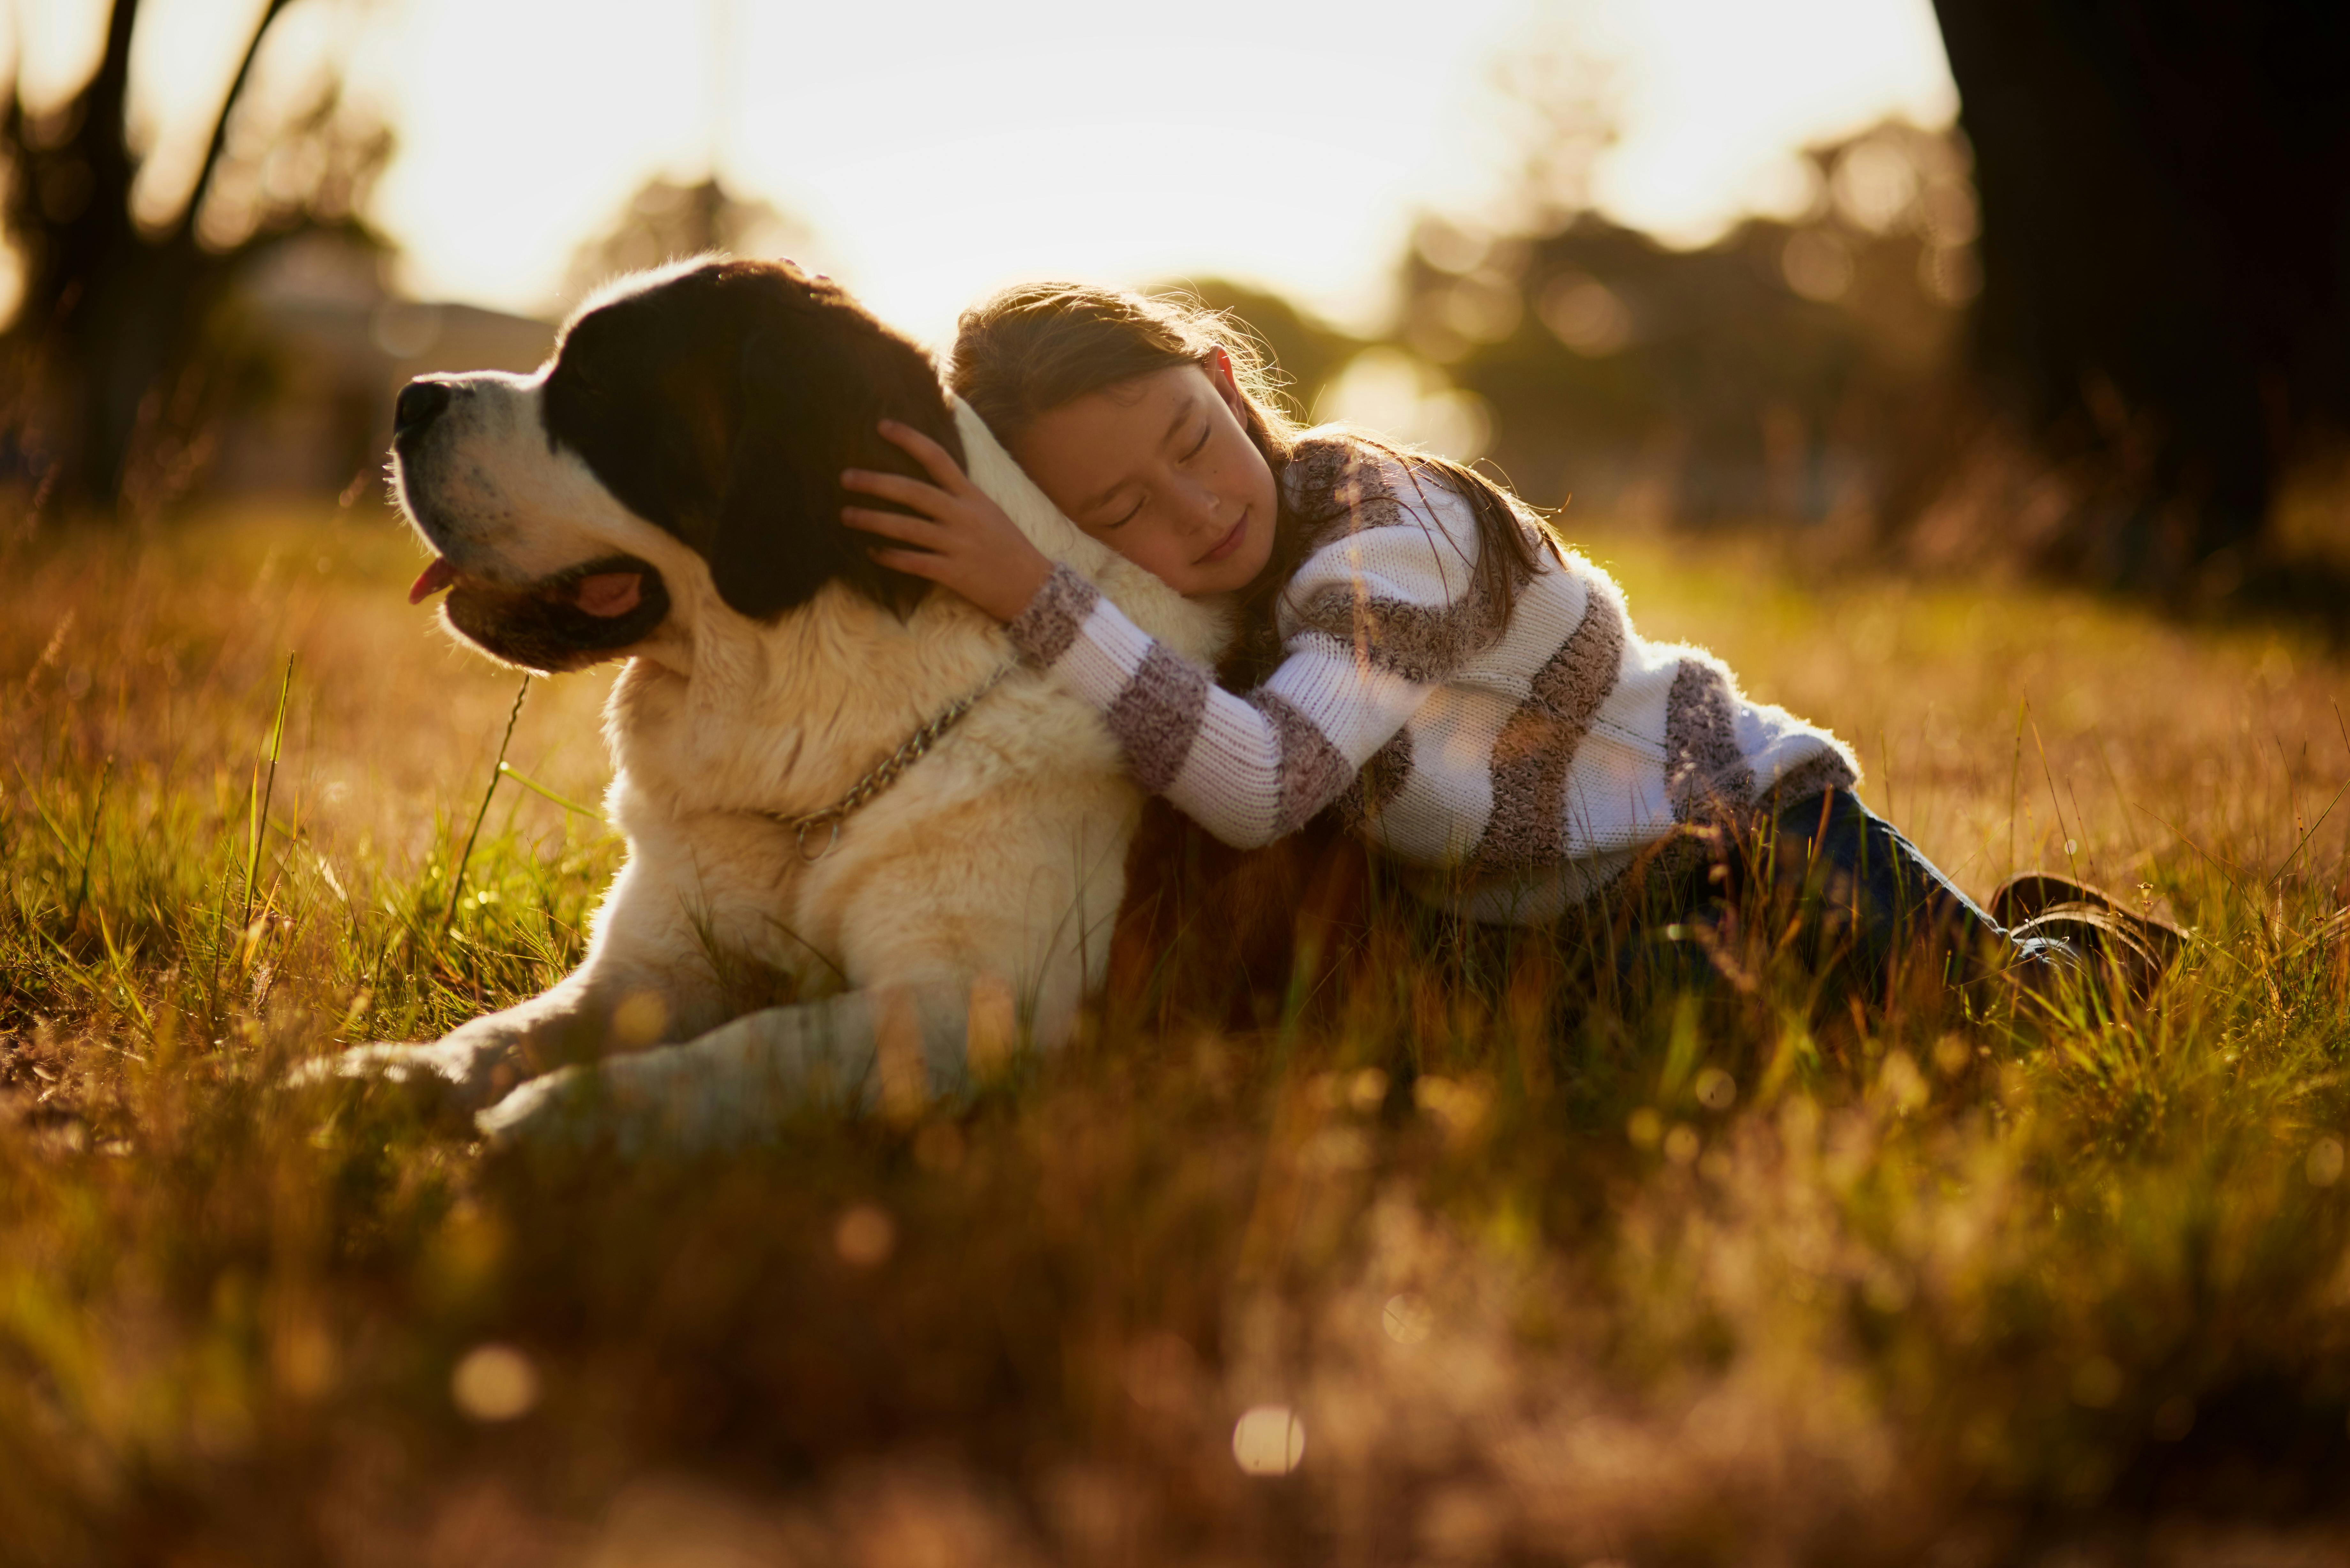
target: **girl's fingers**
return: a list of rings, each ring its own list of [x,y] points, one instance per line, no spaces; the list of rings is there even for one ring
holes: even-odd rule
[[[878,564],[890,569],[936,581],[942,566],[942,557],[927,551],[868,547],[868,555]]]
[[[883,437],[912,455],[940,486],[951,493],[962,493],[971,488],[967,475],[946,450],[921,431],[894,421],[880,421],[879,431]]]
[[[928,519],[899,514],[852,507],[843,509],[840,515],[844,524],[858,530],[915,545],[927,545],[937,540],[941,531],[938,524]]]
[[[955,505],[956,497],[916,478],[870,471],[850,470],[843,472],[840,482],[842,488],[912,506],[926,515],[934,517]]]

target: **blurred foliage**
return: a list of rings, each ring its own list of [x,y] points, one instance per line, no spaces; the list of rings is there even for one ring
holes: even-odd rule
[[[1692,522],[1771,518],[1806,521],[1869,511],[1891,452],[1950,371],[1961,307],[1973,290],[1974,212],[1962,151],[1952,139],[1893,121],[1807,153],[1816,199],[1798,221],[1750,220],[1702,250],[1675,250],[1587,213],[1550,232],[1483,234],[1434,216],[1423,222],[1404,267],[1400,343],[1491,409],[1490,456],[1531,496],[1554,504],[1572,492],[1602,510]]]
[[[1491,457],[1528,498],[1659,522],[1847,520],[1864,535],[1903,447],[1948,396],[1966,305],[1977,286],[1973,247],[1977,221],[1962,143],[1895,120],[1805,153],[1814,200],[1795,221],[1747,220],[1713,245],[1678,251],[1578,207],[1588,159],[1607,144],[1593,108],[1574,98],[1539,118],[1545,150],[1503,209],[1533,225],[1517,230],[1429,214],[1399,267],[1398,316],[1389,329],[1367,340],[1315,319],[1269,292],[1218,280],[1179,286],[1249,325],[1274,354],[1302,414],[1362,422],[1464,458]]]

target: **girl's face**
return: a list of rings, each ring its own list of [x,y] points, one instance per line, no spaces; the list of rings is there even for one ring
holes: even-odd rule
[[[1079,526],[1191,597],[1245,588],[1263,570],[1272,554],[1277,502],[1274,475],[1242,423],[1242,400],[1221,353],[1206,366],[1186,365],[1158,371],[1080,397],[1035,418],[1018,443],[1014,455],[1057,506]]]

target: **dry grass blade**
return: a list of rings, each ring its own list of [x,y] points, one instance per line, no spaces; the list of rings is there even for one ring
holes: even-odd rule
[[[265,776],[256,778],[253,794],[247,840],[246,871],[242,923],[249,930],[253,919],[259,862],[274,794],[295,665],[296,656],[289,653],[266,744]]]
[[[463,850],[452,873],[449,902],[441,925],[441,936],[444,942],[453,925],[466,872],[500,778],[505,774],[505,753],[510,745],[533,677],[525,674],[516,689],[491,773]]]

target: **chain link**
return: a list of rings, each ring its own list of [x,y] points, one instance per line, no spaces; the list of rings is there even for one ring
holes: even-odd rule
[[[955,701],[922,726],[859,780],[841,798],[819,811],[795,817],[775,813],[765,814],[794,832],[803,860],[811,863],[820,860],[838,845],[844,822],[891,786],[1012,671],[1012,664],[1000,668],[978,689]],[[830,830],[819,847],[810,852],[809,834],[819,827]]]

